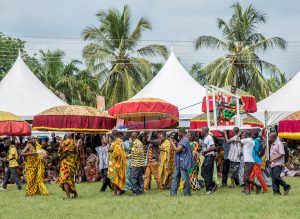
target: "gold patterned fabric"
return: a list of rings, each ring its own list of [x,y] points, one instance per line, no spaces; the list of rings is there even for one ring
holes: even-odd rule
[[[300,111],[298,111],[290,115],[284,119],[282,120],[300,120]]]
[[[119,189],[123,190],[125,189],[126,177],[126,164],[127,164],[125,151],[122,145],[122,140],[118,137],[110,146],[113,151],[109,153],[109,159],[108,176],[112,183],[116,185]]]
[[[200,158],[198,153],[199,147],[198,143],[196,142],[192,142],[191,145],[192,150],[194,159],[194,166],[188,170],[188,173],[190,177],[190,183],[191,187],[193,190],[197,190],[200,189],[199,181],[198,180],[199,170],[201,163]]]
[[[40,155],[37,154],[33,155],[27,156],[26,161],[26,195],[30,196],[39,194],[44,195],[48,195],[48,191],[45,185],[44,184],[44,169],[45,171],[44,162],[44,158]]]
[[[77,149],[75,145],[75,143],[72,139],[68,139],[64,141],[63,141],[58,150],[58,154],[61,159],[62,159],[60,163],[59,179],[59,183],[60,187],[64,190],[64,184],[68,184],[69,185],[71,190],[74,192],[76,191],[76,188],[74,180],[74,175],[78,165],[78,154]]]
[[[59,106],[51,108],[38,114],[39,115],[67,115],[65,116],[71,115],[90,116],[97,116],[113,118],[108,113],[101,111],[100,111],[95,108],[87,106],[68,105],[66,106]]]
[[[167,138],[161,145],[161,149],[159,159],[160,163],[159,164],[159,174],[161,181],[162,185],[164,188],[170,186],[171,181],[172,179],[172,175],[174,171],[174,151],[169,140]]]
[[[25,121],[23,120],[18,116],[12,113],[8,112],[0,111],[0,121]]]

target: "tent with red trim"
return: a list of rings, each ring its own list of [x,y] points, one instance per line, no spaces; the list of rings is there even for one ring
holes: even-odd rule
[[[163,66],[153,79],[140,91],[132,99],[141,98],[158,98],[166,101],[178,107],[181,121],[189,120],[197,115],[201,113],[201,103],[202,99],[205,94],[205,88],[198,83],[181,64],[173,50],[172,51],[169,57]]]
[[[1,81],[0,86],[0,108],[2,111],[11,112],[25,120],[32,120],[33,116],[49,108],[61,105],[69,105],[58,97],[41,82],[28,67],[23,60],[20,54],[19,55],[12,67],[9,71]]]
[[[253,115],[255,116],[263,122],[266,122],[268,126],[274,125],[288,116],[300,110],[300,71],[292,77],[284,86],[272,94],[268,97],[259,102],[258,103],[258,112]]]
[[[179,114],[177,107],[161,99],[155,98],[135,98],[137,99],[132,99],[117,104],[110,108],[108,111],[109,114],[119,119],[124,119],[124,123],[127,129],[160,129],[173,128],[178,126]]]

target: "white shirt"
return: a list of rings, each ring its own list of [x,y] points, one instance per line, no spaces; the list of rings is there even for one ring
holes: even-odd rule
[[[240,156],[242,149],[241,151],[241,146],[239,142],[237,142],[241,139],[237,136],[239,135],[237,135],[233,136],[230,140],[231,141],[235,141],[231,143],[230,146],[228,155],[228,159],[233,162],[240,162]]]
[[[103,147],[103,146],[96,147],[95,149],[98,155],[99,164],[97,165],[99,165],[99,169],[101,170],[103,169],[107,169],[108,167],[109,161],[109,157],[108,153],[109,145],[107,145]]]
[[[211,146],[215,144],[213,139],[212,136],[208,135],[204,138],[203,143],[204,144],[202,148],[202,152],[207,151]],[[208,153],[207,152],[206,156],[209,155],[214,155],[214,151],[212,151]]]
[[[243,144],[243,148],[244,162],[254,162],[253,156],[252,155],[253,149],[255,145],[255,143],[253,139],[251,138],[245,138],[247,139],[242,139],[241,142]]]

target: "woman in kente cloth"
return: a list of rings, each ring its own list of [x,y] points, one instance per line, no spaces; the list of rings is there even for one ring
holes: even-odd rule
[[[45,171],[44,163],[44,159],[47,155],[44,150],[40,150],[42,149],[41,145],[37,141],[30,139],[28,143],[25,148],[21,154],[21,155],[26,157],[26,194],[27,196],[38,195],[38,194],[43,195],[48,195],[48,191],[45,185],[44,184],[44,169]]]
[[[94,154],[92,152],[91,148],[87,148],[86,150],[88,157],[86,162],[86,166],[84,167],[85,173],[86,178],[88,182],[95,182],[98,178],[98,157]]]
[[[131,190],[132,186],[131,188],[130,174],[131,160],[131,150],[132,144],[129,139],[128,133],[124,133],[123,146],[125,150],[127,161],[126,174],[126,178],[125,191]]]
[[[73,139],[71,134],[67,134],[65,139],[60,145],[58,150],[58,154],[60,161],[59,181],[59,185],[66,194],[66,198],[69,199],[71,198],[70,194],[74,194],[73,198],[77,198],[78,196],[75,185],[74,177],[75,173],[78,168],[78,145],[76,145]],[[81,141],[81,138],[78,142],[79,145]]]
[[[189,133],[189,138],[191,143],[191,147],[194,158],[194,164],[192,168],[188,169],[188,175],[189,173],[191,187],[193,190],[197,190],[201,189],[198,178],[199,174],[199,168],[201,164],[200,160],[199,151],[199,145],[196,140],[194,135],[190,134]]]
[[[236,107],[237,103],[237,98],[231,95],[229,103],[222,103],[222,106],[226,107],[224,109],[219,111],[218,116],[218,122],[223,121],[232,121],[232,118],[236,115],[237,111]],[[244,113],[243,102],[241,98],[240,101],[240,109],[239,109],[241,114]],[[237,92],[236,86],[232,86],[231,88],[231,92],[234,96],[236,94],[236,90]]]
[[[112,135],[113,141],[108,151],[109,153],[109,159],[108,176],[111,181],[114,190],[114,194],[116,195],[120,195],[124,193],[125,186],[126,180],[126,169],[127,163],[126,158],[126,154],[124,149],[122,140],[119,136],[119,134],[117,130],[112,130]]]
[[[158,171],[162,186],[164,189],[172,187],[171,186],[172,176],[175,168],[174,159],[174,154],[175,152],[172,146],[171,145],[170,140],[167,138],[166,133],[162,133],[160,136],[160,140],[161,146],[160,145],[159,163],[159,167]]]

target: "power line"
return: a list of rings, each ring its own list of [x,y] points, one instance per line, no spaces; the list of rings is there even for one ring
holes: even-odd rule
[[[79,37],[53,37],[43,36],[25,35],[10,35],[7,37],[18,38],[28,38],[45,39],[54,39],[72,40],[83,40],[83,38]],[[176,42],[193,43],[195,43],[196,39],[192,40],[177,40],[173,39],[169,40],[161,39],[141,39],[140,42],[170,42],[168,43]],[[286,40],[287,43],[300,43],[300,40]],[[134,41],[136,40],[124,39],[122,40],[129,41]],[[120,41],[120,39],[108,39],[111,40]]]

